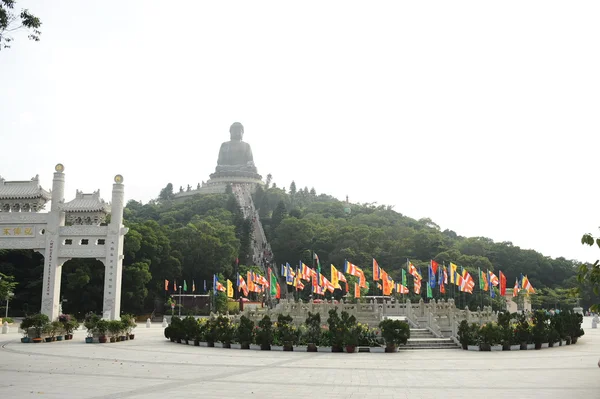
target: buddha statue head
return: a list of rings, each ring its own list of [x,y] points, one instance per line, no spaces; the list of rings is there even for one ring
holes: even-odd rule
[[[230,130],[230,139],[233,141],[241,141],[243,137],[244,129],[242,124],[238,122],[236,122],[231,125]]]

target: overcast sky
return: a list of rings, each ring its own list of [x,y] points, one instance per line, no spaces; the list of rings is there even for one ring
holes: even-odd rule
[[[113,177],[119,172],[125,179],[127,199],[150,201],[170,181],[177,187],[208,180],[215,167],[220,143],[229,139],[229,126],[237,120],[245,126],[244,140],[251,144],[259,172],[265,177],[270,172],[278,186],[288,187],[291,182],[355,202],[378,202],[414,218],[430,217],[435,223],[465,236],[486,236],[550,255],[592,261],[600,257],[600,250],[582,247],[579,239],[584,232],[600,233],[598,162],[600,111],[600,2],[516,1],[420,1],[414,2],[288,1],[17,1],[17,8],[26,7],[43,20],[41,42],[29,42],[23,34],[17,35],[12,48],[0,51],[0,175],[9,180],[24,180],[39,174],[44,188],[50,188],[55,163],[65,164],[67,201],[80,189],[89,192],[98,189],[108,201]]]

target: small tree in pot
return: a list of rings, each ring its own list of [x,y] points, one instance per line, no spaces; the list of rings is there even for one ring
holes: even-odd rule
[[[97,324],[96,325],[96,332],[98,333],[99,337],[99,342],[102,343],[106,343],[107,341],[107,337],[106,335],[109,330],[109,321],[105,320],[98,320]]]
[[[282,342],[284,351],[293,351],[293,345],[297,343],[298,338],[296,329],[293,325],[293,317],[290,315],[278,314],[277,325],[278,334]]]
[[[532,338],[535,345],[535,349],[541,349],[542,343],[548,342],[548,329],[547,320],[548,316],[546,315],[545,311],[541,310],[537,310],[533,315],[532,319],[534,324],[531,330]]]
[[[197,320],[192,316],[188,316],[183,319],[182,323],[183,333],[183,338],[186,342],[188,345],[190,340],[191,342],[198,333],[199,326]]]
[[[250,349],[250,345],[253,341],[254,337],[254,322],[245,316],[241,316],[239,326],[238,324],[236,334],[238,342],[241,344],[241,349]]]
[[[100,320],[100,317],[95,314],[91,313],[87,315],[86,316],[84,320],[84,326],[87,330],[86,344],[87,343],[92,343],[93,341],[93,335],[97,328],[97,324]]]
[[[385,341],[386,345],[386,352],[395,352],[398,345],[405,345],[410,336],[410,328],[408,324],[399,320],[386,319],[379,323],[379,327],[381,331],[382,336]]]
[[[271,345],[273,341],[273,331],[271,319],[268,315],[265,315],[262,320],[258,324],[258,329],[256,333],[256,342],[261,346],[261,350],[271,350]]]
[[[479,333],[480,350],[485,351],[491,351],[491,346],[495,345],[501,342],[502,337],[501,334],[501,329],[494,323],[489,322],[480,327]]]
[[[108,330],[110,333],[110,342],[112,343],[116,342],[120,334],[123,327],[123,326],[120,320],[110,320],[112,321],[108,321]]]
[[[217,340],[222,343],[224,348],[230,348],[233,340],[235,336],[235,327],[231,321],[229,317],[223,315],[219,315],[215,321],[216,331]]]
[[[527,345],[531,340],[531,330],[527,316],[524,314],[517,314],[517,322],[515,335],[516,335],[521,346],[522,351],[527,349]]]
[[[314,314],[308,311],[308,316],[305,321],[305,324],[307,328],[306,336],[306,340],[308,345],[307,352],[317,352],[317,345],[319,344],[321,337],[321,318],[320,313]]]
[[[125,314],[121,316],[121,320],[123,323],[125,327],[125,331],[127,336],[127,339],[134,339],[135,335],[132,333],[134,328],[138,327],[137,326],[134,316],[129,314]]]
[[[35,335],[32,341],[36,343],[42,342],[41,335],[46,325],[50,323],[48,316],[41,314],[34,314],[34,315],[26,317],[24,321],[21,325],[25,325],[27,329],[30,327],[34,329]]]

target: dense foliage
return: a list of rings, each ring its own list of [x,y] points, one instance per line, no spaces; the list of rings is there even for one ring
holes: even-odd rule
[[[429,219],[414,220],[395,211],[390,207],[371,204],[350,204],[307,188],[297,189],[294,182],[289,191],[274,184],[266,189],[258,189],[253,198],[278,265],[287,262],[295,266],[299,260],[313,266],[313,252],[318,254],[325,276],[329,278],[329,263],[342,270],[345,258],[363,268],[370,282],[372,257],[397,281],[401,281],[400,269],[406,267],[407,257],[426,275],[426,266],[431,258],[442,264],[451,261],[466,268],[475,276],[477,268],[494,271],[502,270],[507,277],[509,289],[521,273],[529,277],[538,292],[532,298],[536,307],[567,307],[576,304],[569,290],[578,286],[576,275],[578,263],[564,258],[551,259],[533,250],[524,250],[507,241],[498,243],[483,237],[462,237],[450,230],[442,230]],[[252,229],[250,221],[244,219],[233,194],[217,194],[195,197],[181,204],[173,201],[172,185],[166,185],[157,199],[145,204],[130,200],[124,211],[124,222],[130,230],[125,237],[122,306],[123,312],[138,313],[162,312],[169,295],[164,289],[164,280],[187,281],[189,292],[194,279],[197,293],[203,293],[203,280],[211,289],[213,273],[235,282],[236,258],[242,275],[252,263],[251,251]],[[102,311],[104,267],[98,260],[74,259],[64,263],[61,295],[65,300],[62,310],[83,318],[86,313]],[[19,284],[14,288],[15,296],[11,303],[11,315],[38,312],[41,300],[43,259],[40,254],[25,250],[0,251],[0,273],[14,277]],[[489,293],[483,299],[476,289],[475,295],[462,295],[461,308],[467,304],[472,308],[490,303]],[[582,293],[584,306],[594,300],[592,291]],[[302,297],[308,299],[311,284],[306,284]],[[361,295],[375,294],[375,283]],[[339,299],[344,292],[337,290],[334,296]],[[494,304],[499,309],[501,300],[496,297]],[[282,284],[283,297],[288,285]],[[409,299],[418,300],[412,293]]]

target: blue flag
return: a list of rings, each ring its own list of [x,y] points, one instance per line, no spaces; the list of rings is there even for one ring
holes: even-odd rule
[[[286,269],[287,267],[286,276],[286,283],[292,283],[292,285],[294,281],[293,270],[289,264],[290,263],[286,263]]]
[[[428,270],[429,284],[431,288],[435,288],[436,282],[435,275],[434,273],[431,265],[429,265]]]
[[[213,276],[213,292],[216,296],[217,292],[217,285],[218,279],[215,273]]]
[[[203,289],[204,287],[204,291],[206,294],[207,291],[206,280],[204,280]]]

